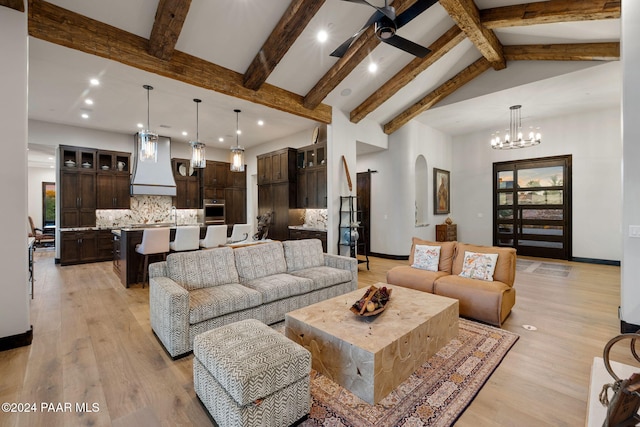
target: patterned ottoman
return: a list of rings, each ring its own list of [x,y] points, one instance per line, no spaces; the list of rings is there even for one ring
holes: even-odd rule
[[[211,330],[198,335],[194,338],[194,386],[196,393],[219,426],[287,426],[297,421],[309,413],[311,404],[310,395],[310,385],[311,355],[306,349],[257,320],[247,319]]]

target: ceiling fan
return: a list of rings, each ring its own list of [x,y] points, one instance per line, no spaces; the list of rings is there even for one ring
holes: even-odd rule
[[[345,1],[368,5],[377,10],[360,30],[334,50],[330,55],[336,57],[342,57],[351,45],[370,25],[375,24],[375,35],[383,42],[405,51],[413,55],[421,58],[427,55],[431,50],[397,35],[396,31],[416,17],[438,1],[439,0],[419,0],[398,16],[396,16],[395,8],[388,5],[388,0],[385,0],[385,7],[377,7],[365,0],[342,0]]]

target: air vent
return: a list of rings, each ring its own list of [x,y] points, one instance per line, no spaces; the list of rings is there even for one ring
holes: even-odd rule
[[[169,125],[162,124],[158,126],[161,128],[164,128],[169,129],[172,127]]]

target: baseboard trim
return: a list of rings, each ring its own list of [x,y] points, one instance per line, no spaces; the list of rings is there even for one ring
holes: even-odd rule
[[[620,266],[621,262],[620,261],[612,260],[607,260],[599,259],[587,258],[573,257],[572,256],[571,261],[584,263],[597,264],[603,265]]]
[[[21,334],[0,338],[0,351],[4,351],[12,349],[30,345],[33,339],[33,326],[31,326],[29,330]]]
[[[396,260],[408,260],[410,256],[406,255],[393,255],[385,254],[370,252],[369,255],[372,256],[380,258]]]
[[[640,330],[640,326],[638,325],[628,323],[622,320],[620,322],[620,332],[623,333],[635,333],[639,331]]]

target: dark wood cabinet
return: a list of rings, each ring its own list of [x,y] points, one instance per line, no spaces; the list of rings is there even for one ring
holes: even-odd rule
[[[323,209],[327,207],[327,192],[326,147],[324,144],[314,144],[297,150],[296,165],[298,173],[297,202],[297,208]]]
[[[96,176],[97,196],[97,209],[130,209],[130,179],[129,175],[117,174],[105,172],[98,172]]]
[[[286,148],[257,156],[257,171],[258,185],[283,182],[295,182],[296,178],[295,174],[296,150],[292,148]]]
[[[289,238],[289,209],[297,208],[297,177],[295,165],[296,157],[296,150],[291,148],[286,148],[265,154],[258,155],[258,216],[268,211],[272,211],[272,223],[269,229],[268,237],[277,240],[285,240]]]
[[[297,208],[322,209],[327,207],[327,177],[326,166],[312,169],[302,170],[298,171],[297,194]]]
[[[229,173],[227,183],[228,187],[246,189],[247,185],[246,184],[246,170],[241,172],[232,172],[230,169],[230,164],[226,164],[228,173]]]
[[[62,170],[60,174],[60,214],[61,228],[80,227],[88,227],[95,226],[96,218],[96,176],[95,172],[87,172]]]
[[[190,167],[190,160],[186,159],[174,159],[172,161],[172,165],[176,187],[176,195],[173,199],[174,206],[179,209],[202,209],[201,196],[202,169],[194,169]]]
[[[229,163],[213,161],[207,161],[203,179],[205,188],[221,188],[223,189],[229,186],[228,181],[230,170],[230,165]]]
[[[122,273],[121,262],[121,253],[120,236],[112,233],[112,243],[113,265],[113,270],[115,274],[120,278]]]
[[[96,178],[97,194],[97,209],[130,209],[130,176],[129,172],[130,158],[130,153],[100,150],[97,152],[98,166]]]
[[[87,230],[85,231],[64,231],[60,232],[60,261],[61,265],[66,265],[87,262],[94,262],[98,260],[98,233],[94,230]]]
[[[327,231],[312,230],[290,229],[289,232],[289,240],[313,239],[317,239],[321,240],[324,252],[327,252]]]
[[[102,261],[112,261],[114,253],[113,240],[113,235],[110,229],[106,230],[97,230],[97,260]]]
[[[246,188],[237,188],[229,187],[224,190],[225,208],[225,224],[242,224],[247,223],[246,204]]]
[[[436,227],[436,241],[440,242],[451,241],[457,241],[457,224],[437,224]]]

